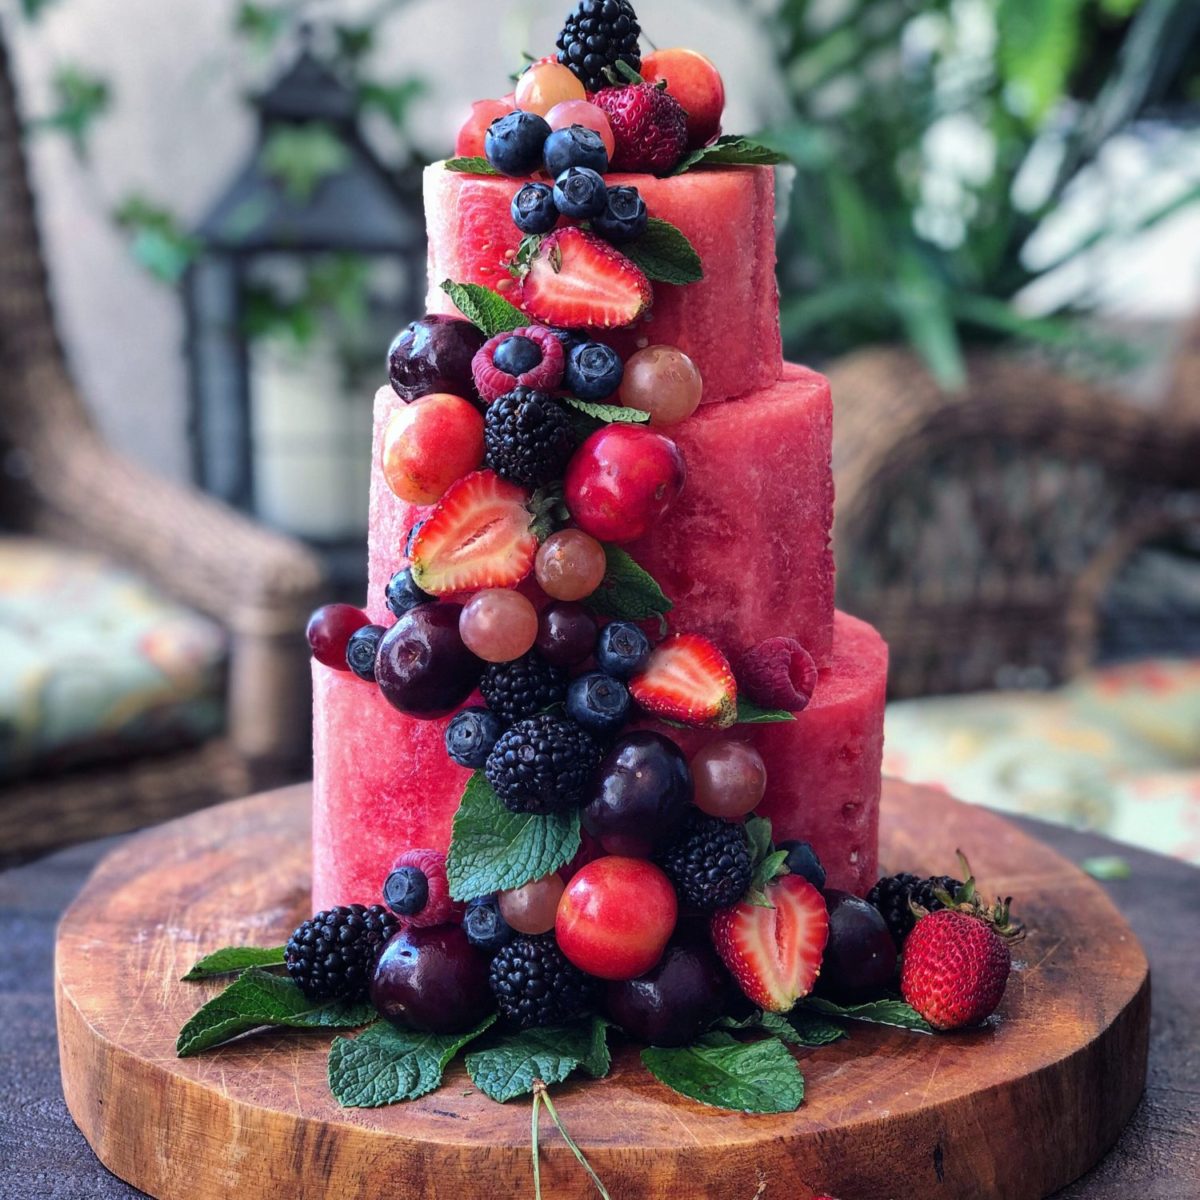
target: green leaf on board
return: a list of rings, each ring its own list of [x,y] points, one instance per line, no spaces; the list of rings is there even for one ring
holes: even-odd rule
[[[532,1092],[535,1079],[549,1085],[563,1081],[578,1067],[596,1079],[606,1075],[611,1063],[606,1036],[607,1022],[596,1016],[589,1021],[560,1026],[538,1027],[500,1036],[481,1049],[469,1052],[466,1057],[467,1071],[477,1088],[492,1099],[501,1103]]]
[[[887,1025],[924,1033],[933,1033],[933,1027],[904,1001],[897,999],[883,999],[852,1005],[840,1005],[828,999],[810,996],[800,1002],[800,1011],[807,1010],[830,1016],[870,1023]]]
[[[220,949],[199,959],[182,978],[182,981],[196,981],[245,970],[252,967],[283,966],[285,950],[283,946],[268,948],[234,946]]]

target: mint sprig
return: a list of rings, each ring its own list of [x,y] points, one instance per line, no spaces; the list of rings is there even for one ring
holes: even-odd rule
[[[245,970],[252,967],[266,967],[283,966],[285,947],[262,948],[234,946],[220,949],[198,960],[180,980],[189,982],[198,981]]]
[[[495,1023],[496,1014],[492,1014],[483,1022],[466,1034],[433,1034],[398,1028],[386,1021],[377,1021],[354,1038],[338,1037],[332,1042],[328,1063],[328,1080],[331,1091],[342,1106],[372,1108],[413,1099],[440,1087],[444,1071],[458,1051],[482,1034]]]
[[[670,611],[673,605],[656,581],[621,547],[605,543],[606,573],[599,587],[584,602],[594,613],[616,619],[634,621],[659,617]]]
[[[703,266],[699,255],[685,234],[670,222],[651,217],[645,232],[638,238],[619,247],[620,251],[633,261],[651,281],[679,285],[697,282],[703,278]]]
[[[654,1077],[676,1092],[710,1106],[762,1114],[794,1111],[804,1099],[804,1081],[797,1062],[776,1036],[750,1043],[741,1042],[725,1032],[712,1032],[692,1045],[680,1048],[647,1048],[641,1053],[642,1062]]]
[[[631,424],[647,424],[651,418],[649,412],[616,404],[608,404],[585,401],[574,397],[565,396],[562,401],[570,408],[602,424],[622,423]]]
[[[499,333],[522,327],[530,322],[528,316],[496,292],[481,285],[455,282],[447,279],[440,285],[463,315],[489,338]]]
[[[185,1024],[178,1035],[176,1050],[179,1057],[193,1056],[238,1036],[263,1027],[316,1028],[351,1028],[368,1024],[377,1015],[370,1004],[309,1000],[294,981],[252,967],[197,1011]]]
[[[685,156],[672,171],[672,175],[682,174],[698,166],[742,166],[775,165],[788,161],[787,156],[769,147],[754,137],[726,135],[710,145],[696,150]]]
[[[500,801],[482,771],[476,771],[469,780],[453,822],[451,842],[447,858],[447,874],[452,898],[463,901],[493,892],[515,888],[556,871],[574,857],[581,843],[579,810],[543,815],[511,812]]]
[[[814,1014],[801,1012],[795,1009],[787,1014],[758,1010],[739,1020],[726,1016],[718,1024],[717,1028],[742,1032],[759,1031],[778,1038],[787,1044],[813,1048],[823,1046],[848,1036],[843,1027]]]
[[[562,1082],[576,1069],[581,1069],[595,1079],[607,1075],[611,1065],[611,1057],[607,1045],[607,1021],[595,1016],[591,1021],[567,1025],[533,1028],[491,1039],[491,1044],[466,1054],[466,1068],[475,1086],[488,1097],[501,1103],[532,1092],[538,1080],[547,1085]]]
[[[739,695],[737,703],[737,714],[735,724],[762,724],[787,722],[796,720],[796,715],[789,711],[781,709],[766,709]]]
[[[449,158],[443,162],[444,169],[454,172],[497,177],[503,174],[492,166],[486,158],[481,156],[461,156]]]
[[[933,1033],[934,1029],[916,1010],[900,999],[883,999],[852,1005],[841,1005],[825,998],[809,996],[801,1002],[801,1011],[806,1010],[844,1019],[891,1026],[924,1033]]]

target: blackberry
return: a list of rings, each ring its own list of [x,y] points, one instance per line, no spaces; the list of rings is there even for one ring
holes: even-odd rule
[[[480,683],[480,690],[487,707],[505,720],[514,721],[530,716],[565,700],[568,678],[566,670],[552,665],[534,650],[509,663],[491,664],[484,670]]]
[[[485,425],[486,465],[502,477],[523,486],[537,488],[561,476],[574,449],[573,427],[565,407],[545,393],[521,385],[492,403],[487,410]]]
[[[519,721],[499,738],[486,761],[486,775],[493,788],[508,809],[515,812],[549,813],[578,804],[599,759],[598,747],[590,735],[574,721],[548,713],[542,713]]]
[[[559,948],[552,933],[534,936],[519,936],[497,951],[489,968],[489,984],[501,1012],[506,1019],[520,1028],[558,1024],[583,1015],[592,1006],[596,991],[595,981],[571,964]]]
[[[310,999],[319,1001],[336,999],[354,1001],[365,998],[375,964],[385,944],[400,927],[396,917],[382,905],[353,904],[324,910],[299,926],[292,934],[285,948],[285,965],[290,976]]]
[[[898,947],[900,947],[917,920],[909,907],[911,901],[930,911],[936,911],[945,907],[934,893],[937,888],[953,894],[963,884],[951,876],[936,876],[922,879],[911,873],[903,872],[898,874],[880,878],[867,895],[866,900],[880,911]]]
[[[559,50],[558,60],[569,68],[580,80],[589,92],[595,92],[611,85],[611,80],[603,72],[612,67],[622,59],[635,71],[640,70],[641,58],[638,41],[641,30],[633,6],[626,0],[581,0],[566,19],[556,43]]]
[[[737,903],[747,891],[753,875],[752,853],[744,824],[724,821],[692,807],[686,815],[681,835],[661,857],[660,864],[686,902],[704,911],[711,911]]]

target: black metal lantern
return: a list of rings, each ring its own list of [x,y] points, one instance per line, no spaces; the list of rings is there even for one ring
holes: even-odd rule
[[[254,103],[260,119],[256,149],[195,231],[202,248],[185,281],[191,396],[190,430],[194,475],[202,488],[282,529],[302,537],[325,553],[333,580],[349,587],[363,579],[372,385],[379,382],[381,350],[399,325],[423,311],[425,279],[419,167],[398,176],[381,163],[358,132],[355,92],[314,55],[306,39],[296,60]],[[304,347],[262,334],[263,297],[271,297],[277,315],[322,273],[355,271],[360,307],[335,330],[312,326],[310,310],[295,302],[310,324]],[[297,187],[280,174],[277,157],[280,146],[316,137],[323,153],[308,187]]]

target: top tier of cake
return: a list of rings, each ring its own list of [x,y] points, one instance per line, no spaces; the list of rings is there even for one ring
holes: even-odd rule
[[[696,362],[704,381],[703,403],[728,400],[774,383],[781,375],[782,361],[775,273],[774,182],[770,167],[703,169],[662,179],[649,175],[609,175],[608,185],[633,184],[640,190],[651,215],[676,225],[690,240],[703,262],[704,280],[682,287],[655,282],[653,313],[632,327],[604,336],[625,356],[650,343],[678,346]],[[512,197],[524,181],[451,172],[438,162],[426,169],[424,189],[429,248],[429,312],[456,312],[440,285],[444,279],[481,284],[504,293],[515,285],[504,264],[516,251],[522,236],[509,216]]]

